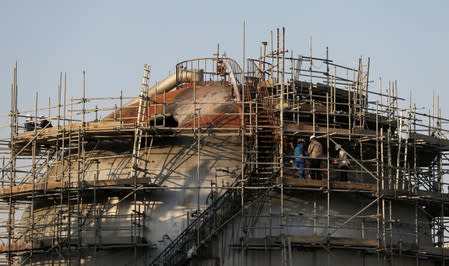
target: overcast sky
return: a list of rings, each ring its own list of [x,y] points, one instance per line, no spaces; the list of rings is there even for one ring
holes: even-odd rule
[[[449,1],[359,1],[243,1],[239,0],[223,1],[194,0],[190,1],[27,1],[0,1],[0,85],[2,94],[0,112],[5,115],[9,109],[9,96],[13,66],[17,60],[19,67],[19,110],[32,109],[35,92],[39,92],[41,106],[47,104],[49,96],[56,99],[59,72],[67,72],[69,95],[80,96],[82,89],[82,71],[86,70],[87,82],[87,97],[118,96],[123,89],[125,95],[137,95],[143,66],[146,62],[152,66],[152,82],[159,80],[171,72],[178,61],[193,57],[213,55],[218,42],[227,55],[241,61],[242,55],[242,23],[246,21],[247,56],[258,56],[260,42],[268,39],[270,31],[280,27],[286,27],[286,46],[299,54],[308,54],[308,40],[312,35],[314,55],[325,57],[325,46],[329,47],[330,57],[341,64],[355,67],[359,56],[371,58],[371,79],[376,80],[381,76],[383,80],[397,80],[402,96],[407,98],[411,89],[419,106],[432,107],[432,90],[440,95],[444,116],[449,117],[449,108],[446,102],[449,98],[447,77],[449,57]],[[9,122],[2,116],[2,124]]]

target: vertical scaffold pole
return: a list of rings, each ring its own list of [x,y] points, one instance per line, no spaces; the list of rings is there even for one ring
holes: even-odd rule
[[[283,175],[283,170],[284,166],[283,159],[284,153],[283,155],[284,127],[284,113],[283,115],[284,107],[284,93],[285,87],[284,85],[285,71],[285,28],[284,26],[282,29],[282,66],[281,85],[280,106],[281,104],[280,111],[280,128],[279,132],[280,136],[280,144],[279,151],[280,157],[279,155],[280,177],[281,199],[281,215],[283,218],[284,214],[284,198]]]
[[[10,192],[10,196],[8,199],[8,220],[7,224],[8,240],[8,248],[7,255],[8,265],[12,265],[14,262],[13,255],[11,251],[13,243],[15,222],[15,203],[12,197],[12,189],[15,184],[16,174],[16,165],[15,142],[15,138],[18,132],[17,115],[18,115],[17,100],[18,96],[17,73],[17,61],[14,66],[13,75],[13,83],[11,86],[11,105],[10,116],[11,120],[10,137],[10,176],[9,184]]]
[[[326,93],[326,141],[327,151],[326,158],[327,180],[327,205],[327,214],[326,212],[327,220],[327,234],[330,238],[330,226],[331,228],[330,219],[330,210],[331,198],[330,175],[330,171],[329,167],[330,163],[330,150],[329,129],[329,93]],[[328,249],[327,255],[328,265],[331,265],[330,261],[331,257],[330,248],[328,245],[327,251]]]
[[[246,23],[247,22],[243,21],[242,38],[243,42],[242,47],[242,55],[243,57],[241,78],[242,84],[242,92],[240,96],[241,106],[241,113],[242,111],[241,118],[241,178],[240,182],[241,190],[241,207],[243,210],[244,204],[244,192],[245,166],[245,136],[246,132],[245,123],[245,80],[244,74],[245,72],[246,40]]]

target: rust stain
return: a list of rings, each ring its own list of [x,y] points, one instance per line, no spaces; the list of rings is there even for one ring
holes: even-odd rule
[[[164,94],[160,94],[153,97],[148,101],[149,108],[145,114],[143,120],[145,123],[151,121],[158,115],[171,115],[179,122],[178,127],[193,127],[228,128],[239,128],[241,124],[241,106],[234,101],[232,94],[232,88],[228,83],[218,82],[197,85],[191,83],[187,83],[180,87]],[[132,127],[136,124],[138,111],[139,100],[136,98],[117,111],[107,116],[104,120],[112,120],[115,116],[118,120],[121,113],[121,119],[125,125]],[[199,118],[195,116],[195,105],[199,110]]]

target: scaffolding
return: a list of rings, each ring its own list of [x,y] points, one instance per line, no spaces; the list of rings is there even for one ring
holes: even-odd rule
[[[344,249],[359,250],[375,256],[379,265],[389,265],[403,258],[413,259],[418,266],[424,259],[443,265],[448,261],[447,215],[449,198],[445,176],[448,172],[449,141],[444,126],[449,120],[442,117],[438,99],[428,113],[420,112],[413,103],[403,106],[404,99],[399,97],[397,84],[391,81],[385,89],[380,81],[378,90],[373,89],[369,75],[370,61],[360,58],[356,68],[341,66],[330,59],[326,48],[326,58],[313,57],[311,47],[308,55],[297,55],[285,49],[285,30],[278,29],[269,42],[262,42],[259,58],[245,60],[245,71],[235,61],[217,53],[215,57],[192,59],[177,63],[173,85],[149,87],[150,67],[145,65],[140,97],[119,97],[87,98],[84,85],[81,98],[67,98],[66,74],[60,76],[56,104],[38,108],[38,93],[34,108],[19,111],[17,65],[14,70],[9,118],[10,136],[1,140],[3,154],[0,199],[1,220],[0,249],[7,265],[28,264],[44,260],[51,264],[58,263],[80,265],[102,259],[106,250],[129,250],[129,262],[136,264],[177,265],[193,261],[198,262],[235,251],[243,257],[253,250],[268,251],[270,262],[278,251],[283,265],[293,265],[298,257],[294,255],[295,250],[310,249],[322,250],[327,254],[326,263],[330,266],[332,254]],[[171,235],[165,231],[162,240],[150,239],[151,223],[150,211],[158,204],[157,195],[171,190],[192,192],[195,197],[180,220],[183,226]],[[323,147],[319,169],[312,169],[306,154],[305,178],[300,178],[294,163],[293,148],[298,139],[307,139],[314,134]],[[207,177],[208,186],[203,183],[204,162],[222,141],[231,147],[230,161],[239,161],[239,167],[234,168],[214,166],[215,178]],[[206,250],[228,229],[233,227],[233,238],[212,256]],[[180,145],[161,166],[154,166],[154,159],[166,144]],[[337,145],[348,155],[349,168],[338,168]],[[291,205],[308,198],[309,209],[303,212],[293,211]],[[188,178],[180,170],[187,161],[197,169]],[[36,122],[44,114],[52,123],[41,127]],[[30,117],[35,123],[33,129],[26,131],[22,126]],[[105,168],[101,161],[113,158],[117,163]],[[315,170],[321,173],[321,179],[313,179],[308,175]],[[211,92],[233,98],[225,101]],[[206,203],[201,200],[203,193],[207,195]],[[190,183],[180,181],[191,177]]]

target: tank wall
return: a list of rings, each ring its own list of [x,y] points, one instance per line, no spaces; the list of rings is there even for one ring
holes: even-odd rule
[[[362,265],[367,266],[389,266],[393,264],[382,257],[377,255],[355,250],[331,250],[329,253],[321,249],[302,249],[292,248],[291,255],[285,250],[278,248],[278,250],[272,250],[268,251],[264,250],[234,251],[230,257],[223,258],[223,265],[244,265],[249,266],[270,265],[274,266],[284,264],[289,265],[289,256],[291,256],[291,265],[326,266],[358,266]],[[393,265],[416,265],[416,259],[411,257],[396,257],[394,261]],[[217,265],[211,263],[211,260],[208,261],[196,260],[193,265]],[[435,265],[432,261],[421,260],[419,265],[426,266],[433,266]],[[215,258],[214,262],[221,259]]]
[[[55,241],[65,241],[69,234],[71,244],[107,246],[140,243],[148,245],[147,256],[157,254],[186,227],[188,222],[193,216],[198,207],[202,210],[212,202],[213,197],[218,197],[236,178],[240,178],[241,158],[241,137],[200,136],[201,141],[198,154],[198,146],[194,137],[183,137],[154,139],[152,147],[146,149],[142,145],[140,166],[145,168],[146,172],[139,172],[138,178],[149,178],[147,182],[156,183],[160,188],[148,190],[144,193],[137,193],[136,198],[132,197],[123,200],[124,196],[132,191],[132,187],[122,190],[109,190],[106,195],[99,187],[94,190],[91,184],[106,180],[129,180],[132,185],[132,163],[130,143],[123,142],[115,149],[117,143],[108,142],[86,145],[85,155],[87,163],[83,166],[76,160],[64,163],[65,171],[62,175],[61,163],[49,170],[57,181],[68,182],[69,178],[74,185],[81,179],[79,191],[82,202],[80,211],[74,201],[70,208],[65,204],[60,204],[57,196],[51,207],[42,203],[34,209],[36,229],[33,233],[40,242],[47,245],[55,244]],[[133,258],[135,252],[131,249],[126,257]],[[96,253],[97,259],[108,252]],[[82,229],[80,234],[77,230],[79,224]],[[22,220],[28,220],[29,215],[25,215]],[[90,260],[83,257],[89,266]],[[109,251],[114,253],[116,248]],[[47,204],[52,201],[45,200]]]
[[[58,252],[54,252],[53,254],[33,254],[33,260],[31,261],[27,258],[22,259],[22,263],[26,265],[30,264],[40,266],[69,265],[92,265],[99,266],[122,265],[133,265],[140,266],[149,265],[150,262],[147,256],[147,248],[137,247],[135,251],[134,248],[116,248],[113,250],[105,250],[99,249],[95,250],[93,246],[88,247],[82,247],[78,250],[72,250],[71,252],[65,251],[61,251],[62,256],[58,256]],[[133,256],[135,252],[136,256]]]
[[[281,217],[281,203],[278,195],[273,197],[269,203],[267,202],[258,217],[257,222],[249,232],[250,237],[262,238],[268,236],[290,235],[309,236],[321,236],[326,237],[330,231],[333,237],[339,237],[359,239],[377,239],[377,211],[375,205],[365,211],[347,223],[347,220],[364,207],[373,199],[368,198],[364,200],[362,198],[346,193],[333,193],[330,205],[329,222],[330,226],[328,231],[327,198],[325,194],[301,192],[291,197],[284,198],[284,217]],[[393,206],[395,215],[392,222],[393,231],[391,241],[395,244],[403,243],[412,245],[415,244],[415,213],[414,206],[408,205],[397,201]],[[423,215],[419,215],[419,233],[420,245],[425,246],[432,246],[430,228],[426,226],[428,222]],[[386,239],[390,240],[390,235],[388,234]]]
[[[211,241],[204,245],[199,254],[193,258],[193,265],[233,265],[289,265],[289,259],[293,265],[398,265],[416,265],[416,258],[412,256],[396,256],[388,258],[376,253],[376,247],[358,247],[341,246],[337,248],[331,248],[329,253],[317,243],[299,244],[294,242],[294,237],[309,236],[320,236],[324,239],[328,233],[323,229],[313,230],[313,217],[311,213],[312,207],[307,207],[309,204],[313,206],[316,200],[317,216],[323,215],[320,199],[308,197],[311,195],[303,195],[296,197],[286,197],[285,206],[285,215],[282,219],[279,210],[280,202],[274,195],[271,200],[266,202],[260,214],[255,219],[254,216],[258,213],[256,205],[247,208],[246,216],[239,216],[231,222]],[[363,239],[361,225],[362,220],[352,223],[335,232],[332,237]],[[358,210],[359,202],[351,203],[348,198],[343,197],[332,204],[332,215],[345,215]],[[393,229],[401,234],[410,229],[401,224]],[[436,265],[432,261],[422,257],[418,265]],[[259,242],[255,245],[247,244],[245,238],[258,238]],[[412,208],[408,207],[408,210],[402,210],[403,215],[412,215]],[[365,234],[365,239],[376,240],[376,236],[372,234]],[[317,227],[324,227],[324,222],[320,219],[316,220]],[[284,245],[280,242],[269,242],[273,238],[285,240]],[[338,224],[344,221],[331,219],[331,222]],[[429,233],[422,228],[421,236]],[[398,205],[397,207],[406,209],[404,205]],[[355,207],[347,210],[345,207]],[[254,215],[253,219],[247,217]],[[291,239],[290,246],[287,242]],[[249,230],[241,230],[245,227]],[[397,236],[394,240],[400,240]],[[271,213],[266,211],[271,209]]]

